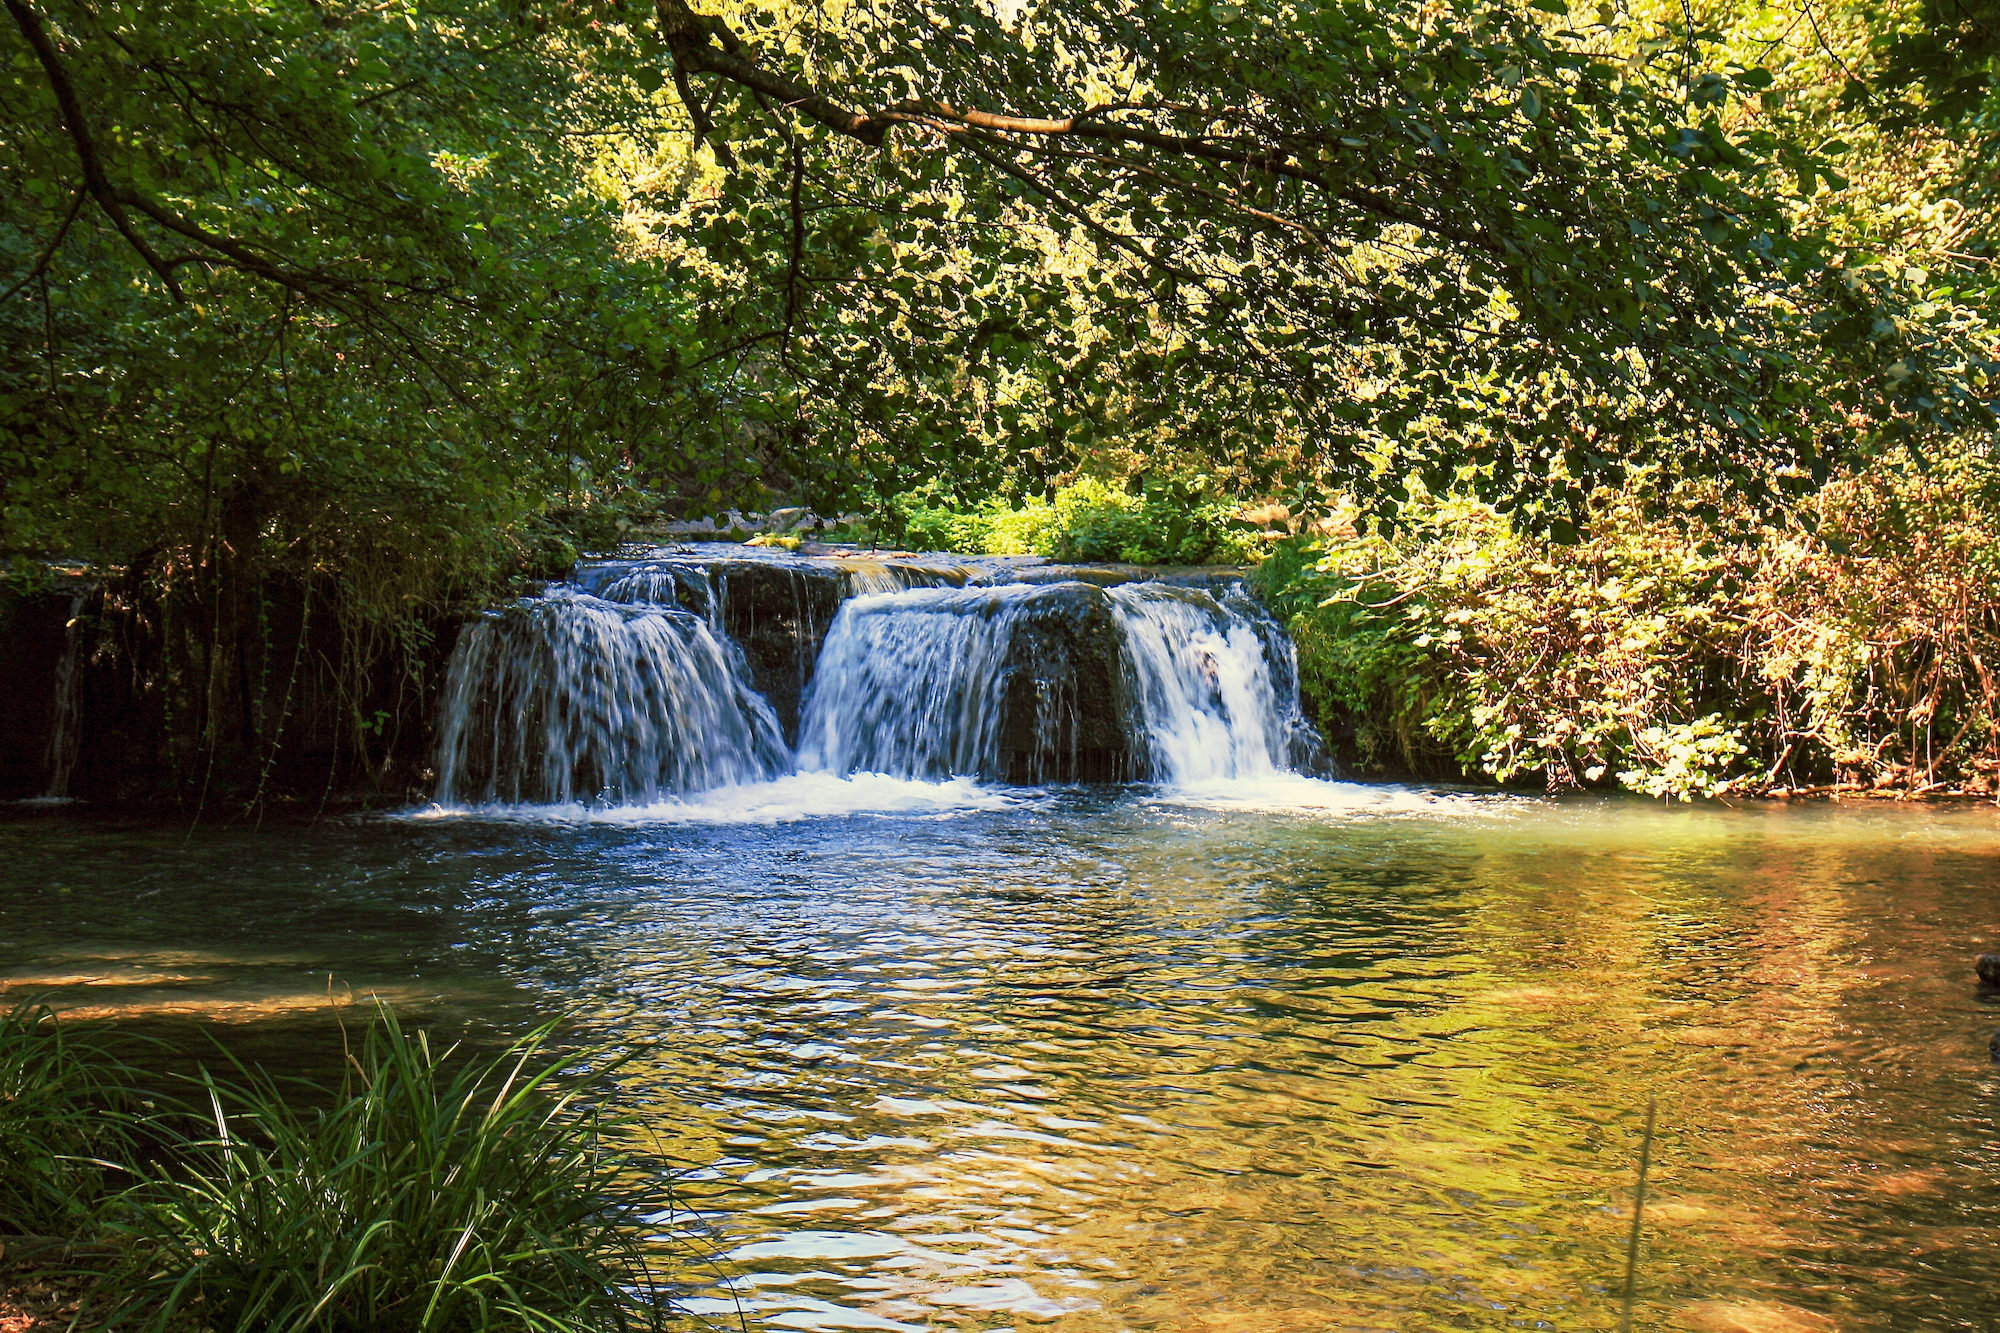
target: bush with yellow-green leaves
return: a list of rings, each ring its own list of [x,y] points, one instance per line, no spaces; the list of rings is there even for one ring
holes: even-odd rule
[[[1787,520],[1747,524],[1711,495],[1649,509],[1628,495],[1602,496],[1583,539],[1567,546],[1525,534],[1494,510],[1464,499],[1437,500],[1394,536],[1355,533],[1287,542],[1257,574],[1266,593],[1291,619],[1306,689],[1350,764],[1360,769],[1571,788],[1608,785],[1665,797],[1834,789],[1992,792],[2000,751],[2000,471],[1969,451],[1943,461],[1896,458],[1834,481]]]
[[[1238,564],[1260,558],[1263,549],[1254,525],[1238,517],[1239,506],[1212,490],[1204,477],[1157,479],[1137,490],[1086,475],[1043,498],[1031,496],[1015,505],[997,498],[978,505],[964,505],[935,483],[894,497],[884,506],[887,536],[915,550],[1001,555],[1037,555],[1065,562],[1117,562],[1148,565]]]

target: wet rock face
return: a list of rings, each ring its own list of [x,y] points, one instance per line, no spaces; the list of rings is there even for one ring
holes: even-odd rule
[[[1135,744],[1135,722],[1123,662],[1122,635],[1109,601],[1100,588],[1080,582],[1052,584],[1037,592],[1019,609],[1001,671],[1003,704],[994,777],[1013,783],[1117,782],[1143,778],[1141,747]]]
[[[801,701],[810,681],[826,634],[843,596],[842,579],[837,572],[756,561],[718,563],[708,568],[719,606],[722,627],[743,653],[753,686],[768,700],[777,715],[788,743],[797,744]]]

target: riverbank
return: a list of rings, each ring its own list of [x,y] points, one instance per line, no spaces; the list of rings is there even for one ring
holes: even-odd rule
[[[576,1055],[551,1049],[549,1025],[487,1058],[461,1056],[451,1041],[404,1029],[392,1012],[378,1006],[345,1046],[335,1083],[276,1077],[223,1047],[201,1059],[113,1025],[81,1023],[32,1001],[0,1014],[0,1320],[8,1333],[86,1325],[158,1331],[198,1326],[230,1333],[365,1328],[383,1333],[442,1333],[516,1323],[558,1333],[667,1328],[674,1323],[647,1256],[648,1221],[669,1200],[663,1183],[640,1158],[608,1141],[622,1121],[587,1098]]]
[[[1969,452],[1834,479],[1789,519],[1767,521],[1716,495],[1602,495],[1580,534],[1564,541],[1523,531],[1490,508],[1465,499],[1413,502],[1396,533],[1365,534],[1346,521],[1280,545],[1254,580],[1284,615],[1300,653],[1302,685],[1339,749],[1360,769],[1485,778],[1551,790],[1610,785],[1659,797],[1996,794],[2000,780],[2000,532],[1985,501],[1992,467]]]
[[[17,1240],[12,1246],[0,1241],[0,1333],[63,1333],[91,1326],[83,1321],[95,1285],[92,1279],[75,1275],[58,1251],[56,1258],[34,1255],[23,1257],[14,1252],[23,1248]]]

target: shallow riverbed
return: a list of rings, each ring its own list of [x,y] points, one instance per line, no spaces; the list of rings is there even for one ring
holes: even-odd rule
[[[327,997],[380,993],[431,1024],[483,1040],[571,1011],[581,1038],[650,1043],[619,1087],[687,1165],[678,1221],[718,1255],[714,1275],[690,1274],[691,1304],[720,1325],[753,1329],[1206,1330],[1237,1332],[1615,1327],[1639,1138],[1649,1094],[1659,1110],[1635,1327],[1758,1330],[1990,1329],[2000,1324],[2000,1076],[1985,1050],[2000,1007],[1974,990],[1971,955],[2000,947],[2000,819],[1991,807],[1700,806],[1418,793],[1284,779],[1170,795],[1139,789],[1045,791],[806,779],[615,817],[371,817],[249,832],[17,811],[0,818],[0,980],[12,996],[47,989],[76,1011],[205,1023],[247,1051],[306,1065],[330,1045]]]

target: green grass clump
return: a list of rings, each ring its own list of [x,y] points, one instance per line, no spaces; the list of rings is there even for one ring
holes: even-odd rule
[[[560,1066],[544,1052],[550,1029],[542,1028],[490,1063],[467,1063],[403,1028],[384,1009],[350,1058],[339,1095],[290,1092],[244,1069],[236,1086],[201,1076],[206,1122],[169,1143],[168,1168],[150,1173],[128,1194],[111,1230],[126,1250],[112,1327],[252,1333],[430,1333],[500,1329],[576,1333],[665,1327],[667,1314],[650,1281],[641,1242],[645,1195],[627,1159],[603,1147],[597,1111],[553,1086]]]
[[[131,1156],[133,1119],[129,1114],[129,1071],[93,1033],[80,1033],[60,1023],[52,1010],[39,1002],[23,1002],[0,1014],[0,1236],[74,1236],[86,1231],[108,1193],[125,1185],[115,1161]]]

